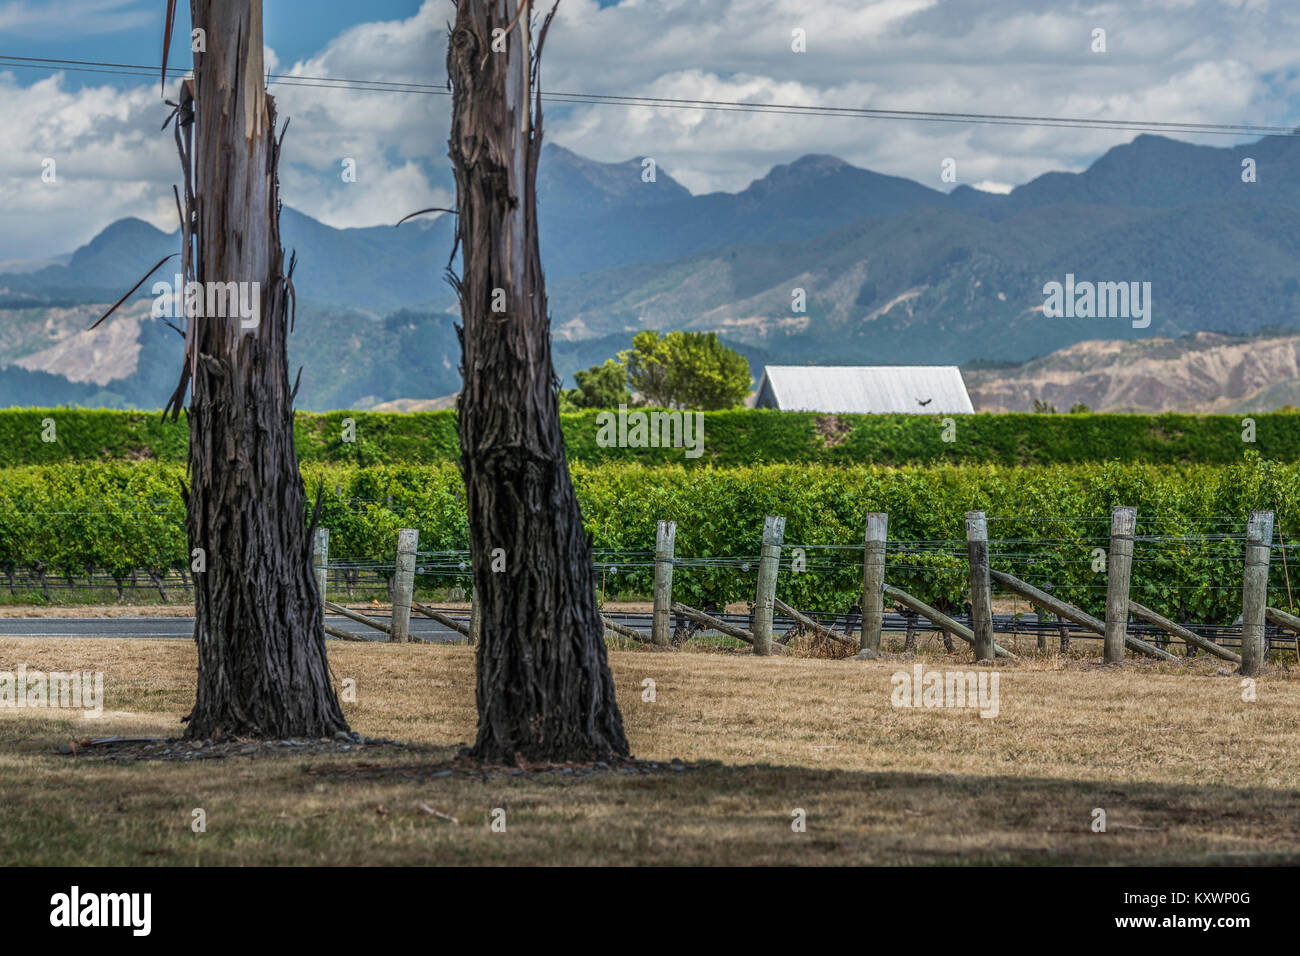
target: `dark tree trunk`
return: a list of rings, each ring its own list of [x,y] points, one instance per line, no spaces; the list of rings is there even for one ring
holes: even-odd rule
[[[147,572],[152,582],[153,581],[163,603],[168,602],[163,576],[166,572],[161,572],[152,569]]]
[[[204,550],[207,568],[195,576],[198,673],[196,703],[188,719],[187,736],[323,737],[347,730],[327,666],[320,598],[309,561],[310,535],[305,520],[305,497],[294,445],[291,385],[287,362],[291,286],[285,274],[278,225],[278,156],[274,102],[264,91],[262,0],[191,0],[193,25],[207,30],[207,52],[195,55],[193,92],[182,92],[176,136],[186,173],[184,274],[198,282],[256,282],[261,315],[257,327],[245,328],[239,317],[186,319],[186,368],[170,407],[176,408],[190,385],[187,525],[190,547]]]
[[[455,283],[460,298],[463,388],[458,403],[462,469],[465,481],[476,601],[482,601],[481,638],[477,653],[478,732],[473,754],[486,762],[606,760],[629,752],[606,655],[590,544],[570,479],[560,427],[537,229],[535,182],[541,139],[541,102],[530,103],[531,4],[516,20],[517,0],[460,0],[446,60],[454,95],[450,147],[458,191],[458,241],[463,254],[463,274]],[[504,52],[491,51],[494,29],[506,30]],[[493,300],[504,295],[505,311],[492,311]]]
[[[1180,601],[1178,618],[1180,623],[1185,627],[1190,627],[1191,618],[1184,602]],[[1195,644],[1187,643],[1185,646],[1185,657],[1192,658],[1197,656],[1198,649]]]
[[[850,606],[845,619],[844,632],[846,637],[852,638],[854,634],[862,625],[862,610],[861,605],[855,603]]]

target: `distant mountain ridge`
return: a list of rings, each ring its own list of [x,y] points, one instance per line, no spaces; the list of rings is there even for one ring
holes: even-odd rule
[[[978,359],[1029,360],[1086,340],[1176,338],[1208,330],[1246,336],[1264,327],[1296,325],[1300,301],[1300,141],[1286,136],[1228,148],[1198,146],[1144,134],[1109,151],[1081,173],[1047,173],[1001,196],[961,185],[948,194],[916,182],[854,167],[833,156],[811,154],[774,168],[739,192],[692,195],[661,166],[649,178],[643,158],[602,164],[553,145],[544,148],[538,183],[542,248],[561,375],[609,357],[642,328],[714,330],[758,361],[775,354],[785,363],[963,363]],[[425,218],[394,226],[336,230],[286,206],[282,215],[282,241],[298,258],[295,286],[301,304],[293,360],[305,365],[302,399],[305,406],[438,398],[458,389],[457,302],[442,276],[452,245],[453,217]],[[135,218],[117,221],[60,264],[0,274],[0,366],[0,401],[64,378],[57,365],[94,352],[90,345],[53,348],[178,247],[179,239]],[[1097,281],[1151,281],[1155,321],[1139,331],[1123,320],[1044,319],[1042,285],[1070,274]],[[96,394],[119,397],[138,388],[108,382]],[[49,367],[18,369],[11,363],[34,354]],[[1242,183],[1242,160],[1254,160],[1258,182]],[[69,395],[85,396],[85,369]],[[168,262],[154,279],[170,279],[174,265]],[[799,289],[806,309],[795,309]]]

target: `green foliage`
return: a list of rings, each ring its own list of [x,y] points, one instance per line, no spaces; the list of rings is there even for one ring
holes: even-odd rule
[[[666,338],[662,339],[657,331],[647,330],[638,333],[634,336],[632,349],[619,354],[620,363],[626,367],[629,385],[640,395],[642,403],[658,407],[669,407],[672,402],[672,391],[669,381],[669,367],[670,357]]]
[[[601,366],[593,366],[587,370],[575,372],[574,377],[577,388],[568,392],[573,406],[578,409],[607,409],[616,408],[621,404],[630,404],[632,397],[627,388],[627,370],[622,362],[609,359]]]
[[[945,417],[910,415],[826,415],[760,409],[732,409],[704,413],[703,457],[688,461],[680,448],[602,448],[596,444],[598,411],[590,408],[561,415],[569,461],[732,466],[769,462],[848,464],[997,464],[1006,466],[1122,461],[1164,464],[1232,464],[1254,450],[1263,458],[1285,462],[1300,461],[1300,413],[1289,411],[1255,414],[1256,442],[1243,442],[1241,416],[1082,414],[983,414],[954,416],[956,441],[942,441]],[[73,461],[153,459],[184,463],[188,429],[183,417],[177,424],[163,423],[156,413],[72,409],[0,410],[0,467]],[[300,460],[358,465],[455,462],[459,454],[455,410],[406,414],[340,411],[325,414],[297,413],[295,425]],[[55,419],[58,442],[46,443],[40,439],[45,418]],[[355,442],[343,441],[345,420],[355,422]]]
[[[1242,534],[1250,509],[1273,509],[1285,541],[1300,533],[1300,465],[1264,462],[1254,455],[1228,467],[1121,464],[1050,466],[831,467],[793,463],[724,469],[630,464],[573,466],[572,471],[587,530],[620,571],[605,576],[608,595],[643,596],[651,591],[655,522],[663,518],[678,522],[674,594],[687,604],[752,600],[764,514],[785,515],[786,533],[778,595],[799,609],[840,612],[860,599],[862,529],[867,511],[889,514],[887,581],[929,602],[959,610],[966,598],[964,514],[977,509],[988,512],[993,566],[1029,581],[1100,616],[1104,609],[1105,575],[1094,568],[1093,548],[1107,548],[1108,514],[1116,503],[1137,506],[1139,521],[1133,580],[1133,598],[1175,619],[1227,625],[1240,613]],[[178,464],[142,462],[20,467],[0,471],[0,568],[45,566],[51,571],[164,569],[188,565]],[[469,547],[463,485],[454,464],[361,467],[311,462],[302,468],[310,502],[322,491],[321,525],[331,530],[331,560],[391,566],[398,527],[420,530],[420,589],[470,583],[453,553]],[[1274,554],[1270,603],[1286,607],[1288,570]],[[803,547],[807,571],[791,572],[796,547]],[[736,558],[729,567],[707,564],[717,558]]]
[[[642,404],[661,407],[711,411],[733,408],[742,403],[752,384],[748,362],[743,356],[721,343],[715,333],[672,331],[661,337],[657,331],[642,331],[634,337],[632,349],[620,354],[620,361],[626,367],[629,385],[641,395]]]
[[[72,408],[0,409],[0,465],[38,464],[72,460],[133,460],[153,458],[174,461],[184,461],[188,439],[188,425],[183,415],[177,423],[163,421],[160,413]],[[46,442],[47,422],[53,420],[55,442]]]

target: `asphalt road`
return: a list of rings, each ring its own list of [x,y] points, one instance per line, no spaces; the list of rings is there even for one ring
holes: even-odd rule
[[[193,618],[0,618],[0,637],[22,637],[192,639],[194,624]],[[411,617],[412,636],[434,642],[455,642],[464,640],[461,634],[414,611]],[[370,640],[387,641],[386,634],[332,613],[326,620],[331,626]],[[611,619],[649,634],[652,622],[650,613],[612,613]],[[907,623],[900,615],[886,613],[885,630],[892,633],[901,632]],[[1011,615],[994,614],[995,633],[1002,635],[1012,631]],[[1036,615],[1023,615],[1020,634],[1028,636],[1038,625]],[[729,613],[721,616],[733,623],[748,627],[748,617],[742,614]],[[777,615],[774,619],[774,631],[780,634],[793,623]],[[1070,629],[1074,638],[1091,639],[1098,637],[1071,625]],[[468,623],[468,611],[449,612],[455,619]],[[1056,624],[1041,625],[1049,631],[1049,639],[1056,640]],[[919,633],[928,633],[932,628],[922,619]],[[386,623],[388,619],[386,614],[375,618]],[[841,629],[844,623],[838,620],[834,625]],[[1217,635],[1207,635],[1214,639],[1223,640]]]
[[[96,638],[113,637],[160,639],[193,638],[194,618],[0,618],[0,637],[43,637]],[[411,619],[412,634],[426,640],[448,642],[464,639],[459,634],[439,623],[416,614]],[[331,626],[369,639],[386,640],[385,634],[343,617],[330,615],[326,620]]]
[[[99,638],[110,637],[161,639],[193,638],[194,618],[0,618],[0,637],[34,637]],[[452,642],[465,640],[460,634],[433,620],[413,612],[411,619],[411,634],[428,641]],[[381,641],[387,640],[383,633],[340,616],[329,615],[326,620],[331,626],[365,638]],[[619,622],[648,632],[651,624],[649,614],[617,615]],[[468,614],[452,613],[454,618],[468,622]],[[376,618],[387,624],[387,616]]]

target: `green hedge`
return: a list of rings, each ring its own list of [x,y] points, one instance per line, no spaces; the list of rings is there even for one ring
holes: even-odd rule
[[[1251,459],[1229,466],[1104,465],[916,467],[773,465],[728,469],[577,464],[572,470],[588,529],[605,561],[620,569],[605,576],[608,593],[648,594],[656,520],[677,520],[677,556],[682,559],[737,559],[725,567],[679,566],[674,593],[687,603],[752,599],[763,516],[777,513],[787,518],[780,596],[808,610],[844,610],[859,597],[863,516],[871,510],[890,514],[889,581],[933,603],[960,608],[965,592],[964,513],[979,508],[989,513],[993,567],[1012,572],[1100,615],[1104,605],[1105,574],[1093,569],[1094,548],[1107,546],[1109,508],[1119,503],[1138,506],[1139,522],[1133,596],[1173,617],[1185,610],[1195,622],[1231,624],[1240,610],[1242,531],[1250,509],[1275,508],[1282,533],[1300,535],[1300,467]],[[0,567],[46,565],[51,572],[174,567],[186,561],[179,465],[145,462],[21,467],[0,472]],[[421,552],[451,552],[468,547],[463,488],[455,465],[360,467],[317,463],[303,466],[309,492],[323,485],[322,524],[331,530],[331,559],[391,565],[398,527],[419,528]],[[468,582],[453,556],[422,556],[421,588]],[[1297,557],[1292,553],[1286,568],[1275,553],[1272,601],[1286,607],[1287,576]],[[795,572],[796,547],[802,547],[805,570]],[[1176,537],[1171,543],[1144,540],[1154,536]]]
[[[1256,442],[1243,442],[1242,416],[1077,414],[1073,415],[987,414],[954,417],[955,441],[944,441],[944,419],[933,415],[830,416],[763,410],[704,412],[703,456],[686,460],[681,449],[599,447],[597,411],[564,414],[562,420],[570,461],[733,466],[769,462],[820,462],[838,464],[896,464],[979,463],[1010,465],[1099,462],[1113,460],[1159,463],[1227,464],[1241,460],[1247,449],[1273,461],[1300,461],[1300,412],[1277,412],[1255,415]],[[0,410],[0,466],[79,461],[150,459],[183,462],[188,432],[184,419],[171,425],[152,413],[73,409],[15,410]],[[391,463],[430,464],[455,461],[458,453],[455,411],[401,414],[338,411],[325,414],[298,413],[296,420],[297,449],[303,462],[334,462],[366,466]],[[42,442],[43,421],[54,420],[58,442]],[[343,441],[345,420],[355,421],[355,441]]]

